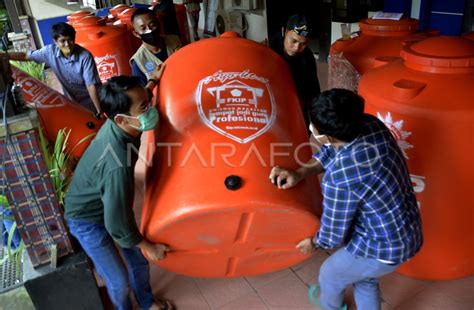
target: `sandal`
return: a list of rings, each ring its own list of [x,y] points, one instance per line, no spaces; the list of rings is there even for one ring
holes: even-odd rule
[[[313,305],[320,306],[319,297],[320,288],[319,285],[312,284],[314,285],[310,285],[308,289],[308,296],[309,300]]]
[[[319,285],[314,285],[313,283],[308,289],[308,297],[310,301],[313,305],[320,306],[319,296],[320,292],[320,288]],[[347,304],[343,304],[343,305],[341,308],[341,310],[347,310]]]

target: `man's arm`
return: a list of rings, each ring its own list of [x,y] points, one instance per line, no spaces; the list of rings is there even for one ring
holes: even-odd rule
[[[90,84],[92,85],[87,85],[87,89],[90,97],[95,107],[97,112],[96,117],[100,119],[102,110],[101,109],[100,102],[96,85],[94,84]]]
[[[147,81],[146,87],[150,92],[152,94],[153,89],[158,86],[159,86],[159,82],[161,78],[166,65],[167,64],[163,63],[158,66],[157,66],[152,74],[152,78]]]
[[[312,157],[307,163],[299,168],[295,171],[288,170],[277,166],[273,167],[269,176],[270,181],[281,189],[288,189],[297,185],[300,181],[309,176],[322,173],[324,169],[320,161]]]
[[[129,173],[133,173],[133,170],[124,168],[117,168],[109,173],[101,185],[102,196],[102,200],[104,207],[104,221],[106,229],[113,239],[122,247],[127,248],[137,246],[144,250],[151,260],[164,259],[169,249],[166,245],[158,244],[154,244],[148,241],[142,236],[138,230],[134,216],[133,207],[134,185]]]
[[[319,230],[314,237],[308,237],[299,242],[296,246],[303,254],[310,254],[316,250],[316,248],[331,249],[340,246],[343,242],[350,229],[359,204],[361,200],[351,190],[339,187],[333,184],[326,184],[323,193],[323,213],[321,217]]]
[[[358,206],[360,202],[360,198],[351,190],[347,188],[343,188],[337,185],[331,184],[326,184],[323,193],[323,213],[320,222],[320,228],[313,241],[316,246],[327,249],[335,248],[341,245],[349,231]]]
[[[96,110],[96,117],[100,119],[101,108],[98,93],[97,85],[101,85],[101,82],[95,62],[92,54],[88,53],[88,57],[85,57],[82,63],[82,77],[86,86],[87,90]]]
[[[29,59],[27,53],[21,52],[7,52],[9,53],[4,52],[0,52],[3,58],[4,57],[8,55],[8,57],[10,60],[19,61],[28,61]]]

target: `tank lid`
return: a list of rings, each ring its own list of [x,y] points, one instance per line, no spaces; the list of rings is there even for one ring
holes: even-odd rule
[[[472,32],[470,32],[463,35],[463,39],[464,38],[474,41],[474,31]]]
[[[409,18],[403,18],[399,20],[373,19],[369,18],[358,22],[362,33],[365,34],[377,36],[400,36],[405,35],[416,32],[418,29],[418,20]]]
[[[75,27],[80,28],[84,27],[101,26],[106,24],[106,20],[102,18],[95,16],[87,16],[75,22],[74,25]]]
[[[119,13],[129,8],[130,8],[130,6],[123,4],[118,4],[110,9],[110,13],[111,13],[113,17],[117,17]]]
[[[429,38],[406,46],[401,50],[401,56],[405,61],[406,66],[419,71],[438,73],[463,73],[466,69],[471,72],[474,68],[474,42],[460,37],[441,36]]]
[[[136,10],[136,8],[128,8],[122,11],[118,14],[119,19],[131,19],[131,17]]]
[[[72,13],[67,16],[67,20],[70,21],[75,21],[84,17],[89,16],[93,16],[95,15],[91,12],[85,10],[81,10]]]

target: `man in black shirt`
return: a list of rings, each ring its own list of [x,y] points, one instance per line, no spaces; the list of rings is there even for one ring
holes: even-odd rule
[[[292,75],[300,101],[300,104],[304,115],[306,126],[309,127],[309,120],[308,113],[309,105],[313,98],[320,94],[320,87],[317,72],[316,62],[312,52],[308,46],[314,34],[314,30],[309,19],[305,16],[301,14],[297,14],[290,17],[287,23],[286,29],[282,29],[282,32],[274,35],[270,41],[270,47],[276,52],[281,55],[288,65],[291,71]]]

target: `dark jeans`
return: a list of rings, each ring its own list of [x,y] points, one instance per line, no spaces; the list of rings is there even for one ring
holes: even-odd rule
[[[129,295],[129,283],[133,291],[136,299],[139,305],[142,309],[146,309],[150,308],[154,301],[150,286],[149,264],[138,247],[127,248],[120,248],[126,262],[127,266],[125,266],[113,241],[103,225],[89,222],[69,219],[68,222],[71,234],[76,237],[86,253],[90,257],[94,264],[97,271],[104,280],[107,288],[108,294],[115,308],[120,310],[124,309],[128,310],[132,309],[131,301]]]

